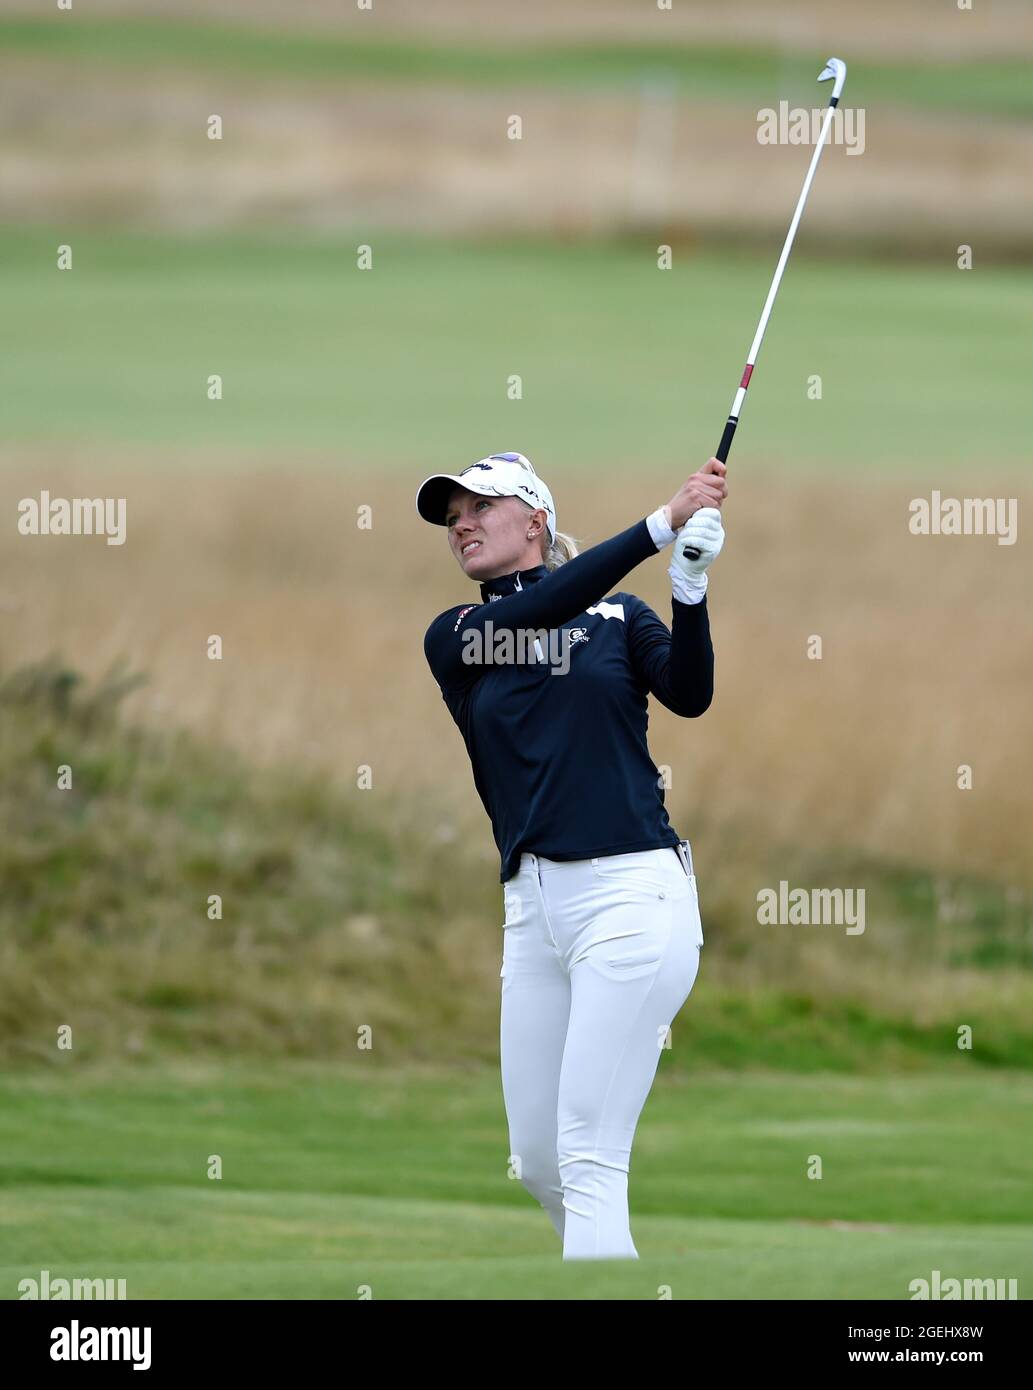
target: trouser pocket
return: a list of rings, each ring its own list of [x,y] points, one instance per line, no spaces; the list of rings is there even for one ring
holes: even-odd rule
[[[699,907],[697,884],[693,867],[690,842],[686,839],[681,839],[675,848],[692,890],[692,906],[693,926],[696,932],[699,946],[704,943],[702,924]]]

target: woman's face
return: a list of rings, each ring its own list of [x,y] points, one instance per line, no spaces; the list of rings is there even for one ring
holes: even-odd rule
[[[468,577],[481,580],[535,566],[542,562],[540,548],[541,509],[533,513],[517,496],[486,497],[459,486],[450,495],[446,517],[449,542],[460,566]],[[529,540],[528,529],[536,530],[539,534]]]

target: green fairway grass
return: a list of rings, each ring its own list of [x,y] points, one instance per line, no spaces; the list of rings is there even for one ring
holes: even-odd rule
[[[923,1277],[1017,1278],[1024,1298],[1033,1278],[1033,1087],[1025,1074],[867,1078],[709,1073],[657,1079],[640,1123],[630,1176],[632,1226],[641,1261],[565,1266],[549,1219],[520,1185],[506,1176],[509,1138],[495,1069],[443,1070],[345,1062],[89,1069],[67,1056],[51,1073],[0,1077],[0,1221],[4,1227],[1,1296],[15,1299],[20,1278],[126,1277],[129,1298],[356,1298],[367,1284],[375,1298],[655,1298],[664,1284],[675,1298],[908,1298],[908,1281]],[[806,1178],[807,1163],[817,1153],[825,1167],[821,1181]],[[224,1163],[221,1181],[206,1177],[210,1154]]]
[[[363,33],[364,17],[353,12],[351,32],[345,23],[325,32],[159,19],[91,16],[88,23],[64,24],[45,19],[8,17],[0,22],[0,42],[7,53],[54,59],[74,59],[78,65],[177,68],[276,79],[452,84],[505,90],[529,84],[566,89],[637,87],[645,77],[664,77],[680,95],[755,108],[785,97],[805,97],[823,106],[829,90],[813,82],[829,54],[797,45],[791,52],[759,44],[554,42],[516,42],[502,30],[494,44],[481,32],[473,42],[438,42]],[[911,54],[896,62],[864,56],[850,64],[849,103],[1022,117],[1033,114],[1028,62],[1023,58],[984,57],[958,62]]]
[[[489,448],[519,448],[547,468],[679,459],[700,463],[715,449],[775,263],[769,258],[676,250],[673,270],[657,271],[655,245],[476,245],[381,238],[371,233],[305,243],[214,238],[186,240],[54,228],[0,234],[0,280],[8,337],[19,346],[0,365],[7,440],[16,448],[114,445],[145,450],[250,451],[294,462],[316,457],[360,470],[396,466],[424,472],[481,456]],[[957,271],[946,247],[943,269],[808,260],[805,232],[773,315],[736,442],[737,463],[933,474],[986,461],[988,420],[993,422],[993,469],[1025,468],[1029,446],[1023,399],[1030,276],[1018,270]],[[357,243],[373,244],[373,270],[355,268]],[[73,245],[73,270],[55,269],[57,244]],[[206,398],[211,374],[223,377],[223,400]],[[522,379],[522,400],[506,398],[512,375]],[[807,398],[813,374],[821,376],[822,400]]]

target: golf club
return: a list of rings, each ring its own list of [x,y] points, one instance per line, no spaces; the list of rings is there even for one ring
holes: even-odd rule
[[[846,63],[831,56],[817,80],[822,81],[833,79],[834,85],[820,134],[788,232],[747,359],[745,368],[715,456],[720,462],[726,462],[746,394],[776,295],[784,272],[806,201],[846,77]],[[694,547],[687,546],[682,553],[691,560],[698,559],[700,551]]]

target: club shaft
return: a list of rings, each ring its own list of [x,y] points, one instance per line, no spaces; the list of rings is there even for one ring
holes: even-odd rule
[[[747,391],[775,300],[794,241],[807,199],[838,101],[838,90],[830,98],[820,133],[787,234],[738,387],[715,456],[722,464],[727,461]],[[691,560],[698,559],[700,552],[694,547],[686,546],[683,553]],[[836,87],[842,85],[842,75]]]
[[[744,371],[715,456],[722,462],[726,462],[749,384],[774,303],[792,247],[838,100],[834,95],[830,100],[824,119],[820,136],[815,148],[760,318],[754,339],[748,354]]]

